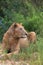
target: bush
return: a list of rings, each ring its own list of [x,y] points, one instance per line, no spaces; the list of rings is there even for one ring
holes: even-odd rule
[[[23,25],[27,31],[34,31],[42,37],[43,37],[43,17],[42,19],[43,16],[42,15],[43,13],[40,13],[40,17],[39,15],[35,15],[35,13],[32,18],[30,17],[26,17],[28,18],[24,19],[24,16],[18,13],[15,13],[13,19],[12,20],[8,20],[7,17],[3,18],[2,19],[2,24],[4,24],[0,26],[0,32],[1,30],[0,35],[0,41],[2,39],[3,35],[14,21],[15,22],[23,23]]]
[[[35,31],[36,33],[39,34],[40,36],[43,37],[43,12],[40,12],[37,7],[34,7],[34,5],[32,4],[32,2],[30,2],[30,0],[29,0],[29,2],[28,1],[26,1],[25,2],[24,1],[21,3],[21,0],[20,1],[21,4],[20,5],[22,5],[23,4],[23,6],[19,6],[20,10],[18,9],[18,13],[17,10],[16,11],[12,8],[10,9],[10,5],[8,5],[8,8],[5,7],[5,8],[3,8],[3,11],[5,15],[4,18],[2,18],[2,23],[3,25],[0,26],[0,30],[1,32],[0,32],[0,41],[2,39],[3,35],[7,30],[13,22],[19,22],[19,23],[23,23],[24,26],[27,31]],[[15,5],[17,4],[15,3],[16,1],[15,2],[11,3],[11,5],[12,7],[15,7],[15,6],[12,6],[12,4],[14,4],[15,3]],[[3,4],[6,4],[6,3],[2,2]],[[19,1],[17,1],[19,3]],[[9,2],[6,2],[9,3]],[[18,7],[18,5],[17,6]],[[8,12],[10,12],[8,13]],[[23,14],[25,14],[23,15]],[[27,15],[27,14],[29,14]],[[17,9],[17,8],[16,9]],[[4,25],[4,26],[3,26]]]

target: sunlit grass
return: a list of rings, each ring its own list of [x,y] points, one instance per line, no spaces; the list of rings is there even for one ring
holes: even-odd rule
[[[16,55],[12,54],[9,58],[17,61],[22,60],[28,60],[30,64],[31,65],[43,65],[43,38],[38,38],[37,42],[36,43],[36,44],[31,43],[29,47],[25,48],[22,48],[19,53],[19,54]],[[5,53],[5,52],[4,51],[4,53]]]
[[[38,42],[37,40],[36,44],[29,44],[31,45],[27,48],[25,48],[21,49],[20,53],[17,55],[12,57],[15,58],[17,61],[17,58],[23,60],[29,60],[30,61],[30,65],[43,65],[43,38],[38,38]]]

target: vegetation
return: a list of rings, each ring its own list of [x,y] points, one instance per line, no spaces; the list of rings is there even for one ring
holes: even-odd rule
[[[13,22],[22,22],[24,26],[26,29],[26,30],[30,31],[34,31],[39,34],[40,34],[41,37],[43,37],[43,28],[42,30],[43,26],[43,0],[24,0],[26,1],[22,0],[0,0],[0,32],[1,30],[0,35],[0,41],[2,38],[5,31],[6,33],[6,31]],[[1,23],[2,23],[2,24],[1,25]]]
[[[42,45],[43,41],[43,38],[38,37],[38,39],[36,43],[37,44],[29,44],[31,45],[27,48],[22,48],[19,54],[15,55],[13,54],[10,56],[9,57],[5,55],[5,57],[2,57],[1,60],[2,62],[6,60],[11,60],[9,61],[13,60],[15,62],[16,61],[20,62],[18,61],[27,61],[27,63],[29,63],[31,65],[43,65],[43,43]],[[5,54],[6,54],[6,50],[5,52],[2,53]],[[0,44],[0,46],[1,46],[1,45]]]
[[[12,58],[14,59],[15,57],[16,61],[21,59],[22,60],[29,60],[30,65],[43,65],[43,46],[42,41],[43,43],[43,38],[37,38],[39,39],[36,44],[32,44],[27,48],[21,50],[23,51],[18,54],[20,55],[13,55]]]
[[[24,26],[27,31],[35,31],[36,32],[38,36],[38,40],[36,44],[35,45],[33,44],[30,45],[29,48],[27,48],[20,50],[23,51],[19,53],[21,54],[15,56],[14,54],[12,58],[19,59],[17,60],[22,59],[29,59],[30,61],[30,65],[43,65],[43,0],[0,0],[0,41],[2,41],[3,34],[4,34],[13,22],[16,22],[23,23]]]

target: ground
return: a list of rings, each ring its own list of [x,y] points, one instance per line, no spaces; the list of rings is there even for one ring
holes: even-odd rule
[[[31,45],[27,48],[21,49],[20,53],[17,55],[12,54],[12,55],[8,57],[9,56],[4,55],[6,56],[2,57],[1,58],[2,52],[0,51],[0,65],[43,65],[43,38],[38,37],[38,39],[36,43],[37,44],[29,44]],[[1,43],[0,45],[0,49],[1,49]],[[3,55],[5,53],[4,51]]]

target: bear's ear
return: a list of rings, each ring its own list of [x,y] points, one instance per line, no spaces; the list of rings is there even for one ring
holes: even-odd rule
[[[14,26],[15,29],[17,27],[17,23],[15,23]]]

